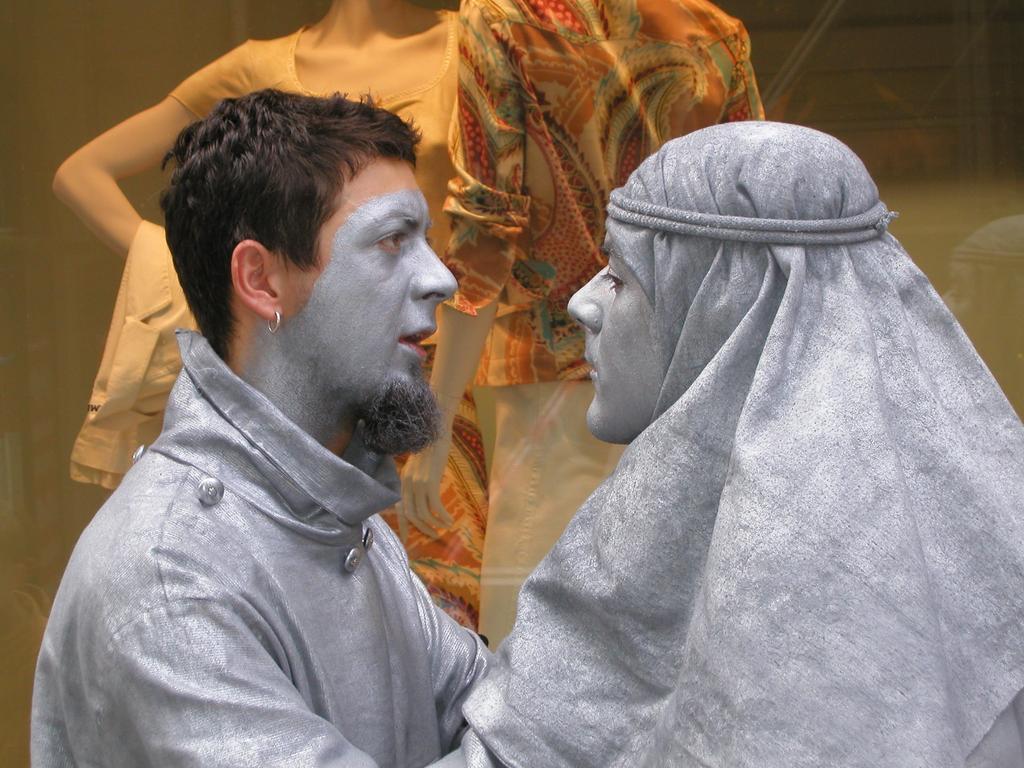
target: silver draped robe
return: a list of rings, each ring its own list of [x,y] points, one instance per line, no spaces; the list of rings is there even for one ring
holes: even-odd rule
[[[880,207],[876,188],[860,161],[839,141],[809,129],[769,123],[736,123],[709,128],[669,143],[634,172],[618,200],[634,208],[655,205],[649,225],[611,205],[609,222],[628,243],[620,252],[652,300],[665,377],[653,422],[627,449],[614,474],[585,502],[553,550],[522,587],[515,629],[500,648],[494,672],[471,695],[464,709],[472,729],[463,744],[468,765],[764,768],[986,765],[978,745],[998,731],[1010,738],[996,765],[1024,763],[1012,704],[1024,686],[1024,428],[954,318],[879,217],[877,231],[838,242],[798,233],[823,220],[857,219]],[[671,211],[729,216],[796,223],[774,243],[680,234],[704,225],[673,226]]]
[[[235,376],[199,335],[179,334],[184,367],[168,404],[163,434],[140,459],[81,536],[66,571],[52,611],[38,662],[32,715],[32,759],[35,766],[332,766],[352,768],[425,766],[450,749],[464,725],[460,707],[469,688],[485,672],[489,655],[476,636],[435,608],[421,582],[411,574],[402,546],[376,513],[398,500],[393,462],[360,450],[356,442],[342,461],[299,430],[266,399]],[[370,531],[375,541],[362,547]]]

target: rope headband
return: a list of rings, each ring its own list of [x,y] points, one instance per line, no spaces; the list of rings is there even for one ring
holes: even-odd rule
[[[890,222],[899,215],[880,202],[864,213],[840,219],[800,220],[771,219],[710,214],[672,208],[629,198],[620,188],[612,191],[607,209],[608,216],[615,220],[655,230],[722,240],[784,245],[848,244],[867,241],[879,237],[885,233]]]

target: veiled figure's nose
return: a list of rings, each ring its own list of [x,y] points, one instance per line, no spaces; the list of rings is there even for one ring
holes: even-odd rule
[[[596,334],[600,329],[602,323],[603,313],[598,297],[600,272],[572,296],[568,304],[568,310],[573,319],[587,330]]]

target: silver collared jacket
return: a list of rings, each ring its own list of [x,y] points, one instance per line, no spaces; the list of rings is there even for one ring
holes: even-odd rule
[[[142,456],[79,539],[57,595],[38,661],[32,715],[33,766],[424,766],[451,749],[463,727],[461,705],[472,684],[484,674],[490,656],[477,637],[435,608],[422,584],[411,573],[400,543],[376,513],[398,500],[393,463],[353,447],[342,461],[289,422],[268,400],[234,376],[201,336],[183,332],[179,337],[184,367],[169,401],[163,434]]]

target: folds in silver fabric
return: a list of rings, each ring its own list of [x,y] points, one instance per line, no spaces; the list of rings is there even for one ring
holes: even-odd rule
[[[1024,685],[1024,428],[951,314],[893,236],[877,233],[861,242],[793,245],[696,237],[627,223],[615,212],[609,223],[629,245],[622,254],[653,302],[665,375],[655,420],[626,450],[617,470],[582,507],[559,542],[523,587],[515,629],[500,649],[498,669],[473,693],[465,709],[473,728],[467,755],[483,755],[480,744],[509,766],[772,766],[959,766]],[[884,216],[875,185],[854,153],[830,136],[800,127],[768,123],[737,123],[709,128],[669,143],[636,171],[614,201],[620,210],[650,207],[723,216],[807,222]]]

